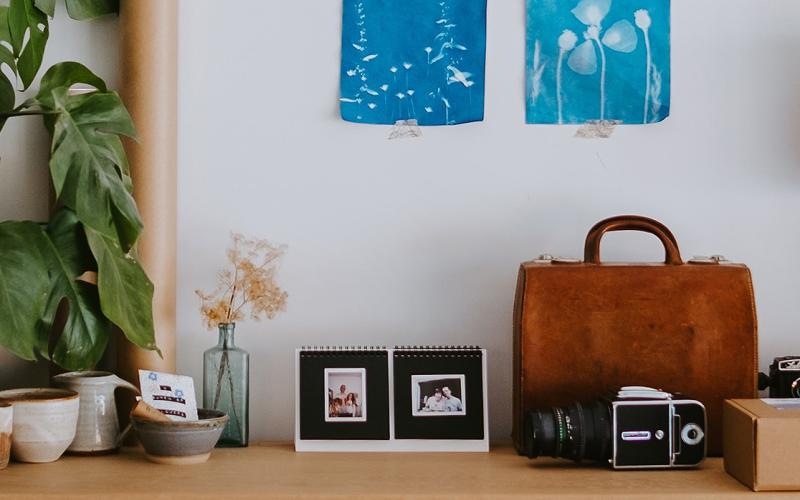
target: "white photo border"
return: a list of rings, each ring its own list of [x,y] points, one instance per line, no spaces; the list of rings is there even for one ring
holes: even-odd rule
[[[412,417],[429,417],[466,416],[466,376],[463,374],[431,374],[429,375],[411,375],[411,391],[412,413]],[[462,410],[454,412],[424,412],[417,409],[417,404],[419,400],[419,383],[440,379],[458,379],[460,383]]]
[[[324,389],[323,394],[324,402],[323,409],[326,424],[327,423],[367,422],[367,404],[366,381],[367,374],[365,368],[324,368]],[[328,387],[329,389],[329,376],[332,374],[358,374],[361,379],[360,401],[362,409],[361,417],[330,417],[329,410]]]

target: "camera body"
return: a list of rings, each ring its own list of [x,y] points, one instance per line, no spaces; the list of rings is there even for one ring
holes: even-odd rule
[[[610,402],[613,437],[611,463],[615,469],[695,467],[704,460],[706,453],[706,415],[704,406],[698,401],[676,397],[668,393],[645,387],[623,387]]]
[[[610,397],[589,402],[576,402],[566,406],[528,411],[525,423],[525,447],[528,457],[548,456],[566,458],[578,461],[586,459],[608,462],[616,469],[669,468],[695,467],[704,460],[706,453],[706,412],[702,403],[648,387],[633,386],[622,388]]]
[[[787,356],[783,357],[775,358],[770,368],[769,381],[769,398],[800,398],[800,356]]]

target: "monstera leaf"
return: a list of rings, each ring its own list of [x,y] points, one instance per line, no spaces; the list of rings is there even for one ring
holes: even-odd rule
[[[101,80],[79,63],[68,63],[68,67],[56,65],[44,75],[42,88],[35,99],[44,111],[52,113],[46,121],[53,136],[53,145],[50,163],[51,176],[59,201],[75,211],[81,222],[106,237],[119,243],[123,253],[127,253],[139,237],[143,224],[130,190],[131,186],[127,161],[119,135],[134,137],[135,132],[130,116],[116,93],[105,91]],[[95,92],[74,96],[69,94],[69,87],[77,83],[86,83],[100,88]]]
[[[49,34],[48,20],[47,15],[36,7],[33,0],[10,0],[7,16],[7,20],[13,52],[16,59],[17,70],[23,84],[23,88],[27,89],[33,81],[40,68]]]
[[[109,14],[117,13],[119,9],[119,0],[66,0],[67,12],[72,19],[79,20],[87,20],[92,19]]]
[[[51,359],[60,366],[69,370],[89,369],[96,365],[104,353],[114,322],[129,340],[144,349],[156,350],[152,317],[152,302],[153,286],[135,259],[123,253],[118,245],[89,228],[86,232],[71,209],[62,209],[52,218],[45,231],[39,224],[32,222],[0,222],[0,343],[22,359],[32,360],[42,357]],[[64,330],[53,331],[57,312],[62,304],[66,305]],[[96,270],[97,285],[81,279],[85,274]],[[52,334],[56,337],[51,353],[48,348]],[[96,264],[92,252],[99,255]]]
[[[82,64],[75,62],[62,62],[51,67],[43,76],[40,83],[40,88],[36,100],[29,104],[35,104],[37,103],[45,109],[54,109],[55,105],[53,91],[62,88],[70,88],[75,85],[79,84],[83,84],[103,93],[107,93],[107,88],[105,82]]]
[[[0,113],[7,113],[13,109],[15,104],[15,93],[14,86],[5,73],[0,73]],[[0,65],[6,64],[11,71],[12,75],[16,75],[17,70],[16,61],[13,53],[6,45],[0,44]],[[0,41],[4,41],[11,45],[11,37],[8,25],[8,7],[4,6],[0,6]],[[7,118],[0,116],[0,128],[1,130]]]
[[[59,365],[71,370],[81,370],[90,369],[96,365],[104,353],[111,330],[111,324],[102,314],[96,286],[80,279],[86,272],[95,271],[95,265],[82,227],[74,213],[66,209],[61,209],[51,220],[47,228],[52,257],[48,262],[51,279],[51,291],[42,324],[43,334],[47,339],[50,335],[59,305],[63,301],[67,302],[68,311],[66,321],[62,332],[54,332],[58,337],[50,357]]]
[[[2,129],[8,118],[5,114],[13,110],[15,103],[15,94],[14,87],[5,75],[0,74],[0,114],[0,130]],[[2,59],[2,48],[0,48],[0,63],[4,62]]]
[[[6,42],[7,44],[0,44],[0,65],[3,71],[0,71],[0,131],[8,118],[8,114],[12,111],[15,105],[15,90],[14,85],[5,71],[5,65],[10,71],[11,77],[16,79],[17,73],[17,62],[13,52],[10,47],[12,46],[10,29],[8,23],[8,16],[9,8],[6,6],[0,6],[0,42]]]
[[[118,12],[119,4],[119,0],[66,0],[67,11],[70,17],[77,20],[87,20]],[[54,17],[56,0],[35,0],[34,3],[36,7],[50,17]]]
[[[70,370],[89,369],[97,363],[104,352],[112,326],[101,312],[96,287],[77,278],[94,268],[94,263],[81,226],[71,211],[63,210],[53,217],[46,231],[39,224],[32,222],[5,222],[0,224],[0,342],[21,358],[31,360],[38,356],[51,359],[61,366]],[[66,321],[61,334],[52,331],[57,312],[63,301],[65,305]],[[51,357],[48,348],[52,332],[58,335]]]
[[[153,286],[133,254],[123,252],[118,243],[98,232],[87,228],[86,233],[89,244],[98,264],[98,286],[102,311],[109,319],[121,329],[128,340],[144,349],[158,351],[155,341],[152,313]]]
[[[41,11],[46,14],[51,18],[54,18],[55,10],[56,0],[34,0],[34,6]]]
[[[24,222],[9,221],[0,223],[0,343],[20,358],[33,361],[39,354],[47,357],[48,337],[41,335],[40,320],[44,315],[51,289],[47,262],[49,251],[47,237],[40,225],[28,221]]]

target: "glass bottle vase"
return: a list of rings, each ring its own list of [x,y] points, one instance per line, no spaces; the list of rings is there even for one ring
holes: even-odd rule
[[[219,340],[217,345],[204,353],[204,379],[203,408],[222,410],[229,415],[229,420],[218,442],[217,447],[244,447],[248,445],[249,405],[249,354],[244,350],[236,347],[234,339],[235,323],[219,324]]]

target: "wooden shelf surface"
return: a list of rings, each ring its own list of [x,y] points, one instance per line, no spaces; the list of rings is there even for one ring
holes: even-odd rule
[[[510,446],[494,447],[491,453],[373,454],[295,453],[291,444],[262,444],[243,449],[216,449],[208,463],[200,465],[176,466],[158,465],[147,462],[141,449],[129,448],[116,455],[100,457],[65,457],[55,463],[37,465],[12,463],[0,475],[0,499],[56,497],[60,499],[167,498],[312,498],[316,497],[361,498],[547,498],[660,498],[668,496],[700,499],[738,497],[752,494],[750,490],[725,473],[720,459],[708,459],[699,470],[667,471],[612,471],[601,465],[575,465],[568,461],[538,459],[533,461],[517,456]],[[768,494],[769,498],[798,498],[798,493]]]

